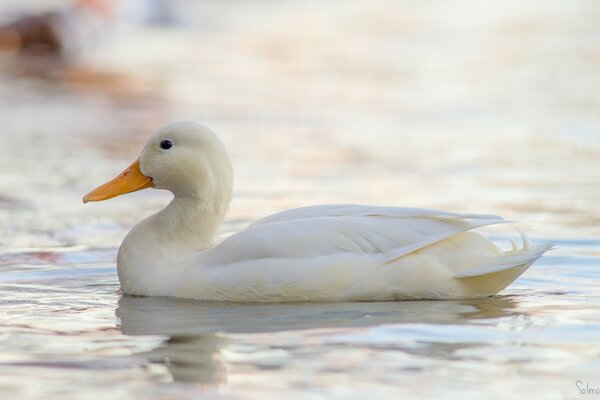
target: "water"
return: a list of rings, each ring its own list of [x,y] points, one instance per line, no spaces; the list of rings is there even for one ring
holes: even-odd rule
[[[600,227],[600,153],[599,80],[600,6],[595,1],[419,2],[378,1],[370,2],[253,2],[175,2],[171,27],[120,27],[68,66],[40,66],[5,54],[0,57],[0,172],[0,388],[6,398],[316,398],[481,398],[482,390],[491,398],[595,398],[597,394],[581,394],[580,388],[600,388]],[[121,240],[134,223],[164,205],[170,196],[157,191],[145,191],[98,204],[81,205],[81,195],[124,169],[138,153],[146,137],[163,122],[184,118],[201,119],[221,135],[230,150],[236,172],[236,196],[221,236],[229,235],[257,218],[286,208],[322,203],[362,203],[424,207],[504,215],[529,232],[534,241],[557,241],[557,247],[497,298],[474,301],[269,305],[235,305],[156,298],[134,298],[120,295],[114,259]],[[15,1],[2,4],[4,11],[40,4]],[[496,240],[515,233],[507,228],[490,232]]]

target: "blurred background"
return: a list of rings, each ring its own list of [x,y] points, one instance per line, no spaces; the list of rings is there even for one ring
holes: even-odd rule
[[[229,221],[247,221],[281,209],[318,203],[360,203],[423,207],[498,214],[527,223],[542,235],[599,235],[600,73],[600,4],[595,1],[423,1],[295,1],[237,0],[222,1],[100,0],[61,1],[5,0],[0,6],[2,26],[0,62],[1,135],[5,145],[0,147],[0,215],[4,232],[0,240],[7,247],[34,245],[28,236],[50,243],[96,240],[83,235],[84,227],[120,222],[127,226],[169,199],[167,194],[150,191],[83,208],[80,195],[121,171],[138,154],[146,138],[161,125],[176,119],[202,120],[223,138],[232,156],[236,174],[236,193]]]
[[[429,383],[448,378],[448,360],[461,360],[467,386],[509,376],[518,380],[511,397],[527,393],[552,398],[552,383],[568,369],[576,380],[591,372],[600,377],[600,369],[584,363],[597,358],[598,309],[600,289],[597,285],[600,224],[600,2],[594,0],[467,1],[337,0],[2,0],[0,9],[0,263],[3,273],[0,300],[12,316],[4,320],[2,358],[32,363],[40,359],[63,360],[62,355],[84,347],[101,364],[74,365],[78,370],[92,369],[80,382],[83,389],[93,382],[103,389],[116,378],[101,368],[122,368],[143,381],[178,379],[154,368],[142,373],[133,359],[105,360],[104,356],[130,354],[141,342],[114,332],[118,296],[114,260],[119,243],[132,225],[170,201],[168,192],[146,191],[84,206],[80,200],[85,193],[122,171],[139,153],[145,140],[160,126],[177,119],[200,120],[221,136],[230,151],[236,175],[234,200],[222,236],[238,230],[251,221],[284,209],[322,203],[356,203],[435,208],[459,212],[498,214],[521,223],[534,240],[559,240],[559,253],[518,280],[515,293],[528,295],[483,307],[483,315],[500,337],[479,330],[444,330],[433,324],[428,341],[442,343],[425,356],[407,344],[401,360],[370,349],[347,356],[330,349],[328,338],[314,354],[332,350],[330,371],[381,356],[370,379],[360,371],[338,377],[341,387],[358,385],[371,395],[384,375],[403,365],[403,377],[388,376],[392,395],[398,379],[431,395]],[[288,336],[257,336],[228,348],[230,378],[244,391],[248,383],[234,366],[255,362],[238,353],[243,346],[256,350],[276,339],[285,347]],[[288,388],[296,370],[265,370],[255,376]],[[515,332],[542,326],[546,335],[528,332],[517,340],[541,339],[530,347],[495,347],[497,343],[512,343]],[[479,345],[462,359],[452,343],[455,337],[465,334]],[[10,366],[2,379],[19,394],[31,390]],[[58,382],[57,396],[70,385],[60,370],[44,369],[51,382]],[[386,331],[374,342],[367,333],[361,344],[394,339],[396,334]],[[293,339],[304,345],[319,341],[313,336]],[[415,344],[424,331],[407,330],[397,335],[415,335]],[[534,368],[519,376],[525,357]],[[578,393],[569,379],[562,393]],[[502,360],[491,368],[486,356]],[[546,384],[533,387],[530,375]],[[56,342],[58,333],[73,342]],[[127,297],[118,305],[127,312]],[[424,364],[434,375],[419,371]],[[454,388],[462,399],[463,386]],[[438,315],[454,314],[444,308]]]

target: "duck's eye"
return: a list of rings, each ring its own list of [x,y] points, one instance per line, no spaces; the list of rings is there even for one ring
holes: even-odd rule
[[[166,150],[170,149],[173,145],[173,143],[169,140],[162,140],[160,144],[160,148]]]

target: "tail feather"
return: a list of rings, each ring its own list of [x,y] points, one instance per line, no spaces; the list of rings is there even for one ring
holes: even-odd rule
[[[511,242],[513,249],[505,254],[494,258],[482,265],[459,273],[453,276],[458,279],[482,276],[525,266],[531,264],[543,256],[545,252],[551,249],[555,246],[555,242],[536,245],[532,245],[525,233],[519,230],[521,236],[523,241],[523,245],[522,249],[517,249],[517,245],[512,239]]]
[[[517,229],[517,230],[521,237],[523,242],[523,249],[521,250],[525,251],[529,250],[531,247],[531,243],[528,236],[525,232],[520,229]]]

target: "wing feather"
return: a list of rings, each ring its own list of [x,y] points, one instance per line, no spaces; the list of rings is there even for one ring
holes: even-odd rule
[[[413,252],[462,232],[484,226],[506,222],[500,217],[496,216],[469,214],[460,214],[427,209],[342,205],[329,205],[307,207],[285,211],[259,220],[244,230],[228,238],[215,247],[210,253],[210,263],[222,265],[261,259],[305,259],[342,253],[360,255],[372,255],[382,264],[388,263]]]
[[[494,220],[503,220],[502,217],[494,215],[472,214],[462,214],[430,209],[418,208],[396,207],[371,206],[367,205],[338,204],[332,205],[321,205],[298,208],[284,211],[265,217],[254,222],[251,226],[263,225],[270,223],[298,219],[330,216],[331,217],[340,217],[363,216],[403,218],[420,217],[450,217],[473,220],[475,219]]]

